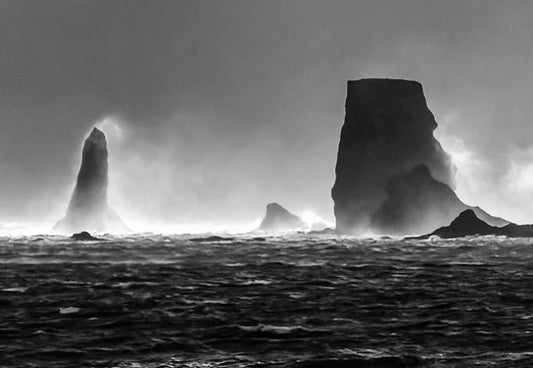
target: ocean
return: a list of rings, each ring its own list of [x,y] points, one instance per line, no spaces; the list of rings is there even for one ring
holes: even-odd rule
[[[105,236],[100,242],[76,242],[61,236],[0,237],[0,367],[115,367],[119,368],[172,367],[533,367],[533,240],[490,237],[440,241],[406,241],[391,239],[359,239],[341,236],[296,234],[282,236],[240,235],[233,236],[163,235],[144,234],[124,237]]]

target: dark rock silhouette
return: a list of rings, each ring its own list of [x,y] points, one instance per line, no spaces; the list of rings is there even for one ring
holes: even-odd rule
[[[533,237],[533,225],[519,225],[511,223],[503,227],[492,226],[480,219],[472,209],[468,209],[464,211],[447,226],[441,227],[431,233],[417,237],[412,237],[407,239],[426,239],[435,236],[446,239],[447,238],[457,238],[466,236],[481,235],[492,235],[512,237]]]
[[[89,232],[85,231],[82,232],[73,234],[70,238],[79,241],[83,241],[102,240],[100,239],[92,236]]]
[[[469,209],[464,211],[455,219],[451,222],[449,226],[438,229],[434,235],[437,235],[443,238],[457,237],[461,237],[469,235],[486,235],[498,233],[498,228],[494,227],[479,219],[476,215],[474,211]]]
[[[99,232],[123,232],[128,230],[120,218],[107,204],[108,168],[107,158],[108,156],[106,139],[104,133],[96,128],[94,128],[84,143],[83,149],[81,166],[78,175],[76,185],[69,204],[65,217],[57,223],[54,229],[65,232],[74,232],[81,231],[86,229]]]
[[[347,82],[346,114],[341,133],[336,166],[336,180],[332,190],[332,197],[335,203],[334,211],[338,230],[345,233],[359,234],[370,229],[370,220],[386,198],[385,187],[389,178],[400,173],[409,171],[420,164],[426,164],[434,178],[450,187],[454,186],[454,171],[450,159],[433,135],[437,124],[432,113],[427,107],[421,84],[415,81],[387,79],[364,79]]]
[[[271,231],[296,230],[305,227],[305,223],[297,216],[291,213],[280,205],[276,203],[269,203],[266,208],[266,214],[259,228],[260,230]]]
[[[501,231],[500,235],[504,235],[508,237],[533,237],[533,225],[530,224],[526,225],[518,225],[513,223],[509,223],[508,225],[501,227]]]
[[[483,220],[494,226],[502,226],[509,223],[504,220],[490,215],[478,207],[472,207],[463,203],[449,186],[434,179],[426,165],[419,165],[409,172],[396,175],[389,179],[386,185],[385,190],[387,197],[372,218],[371,227],[374,231],[380,234],[398,235],[413,234],[423,234],[429,232],[438,227],[449,223],[463,211],[470,208]]]

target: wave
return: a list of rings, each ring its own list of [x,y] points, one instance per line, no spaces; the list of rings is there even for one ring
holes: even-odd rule
[[[270,332],[280,334],[286,334],[291,333],[297,331],[314,332],[313,330],[305,328],[299,325],[293,326],[279,326],[264,324],[259,324],[254,326],[244,326],[238,325],[238,328],[246,332]],[[318,329],[314,331],[319,331]]]
[[[135,367],[139,368],[172,367],[409,367],[419,365],[426,367],[473,367],[477,366],[524,367],[532,361],[530,332],[533,328],[531,286],[533,251],[531,244],[513,240],[479,240],[479,244],[459,241],[445,244],[399,242],[390,240],[374,242],[350,238],[316,239],[300,235],[271,238],[261,242],[250,237],[237,237],[233,240],[189,241],[192,236],[151,236],[147,237],[106,237],[105,241],[86,244],[72,242],[63,237],[53,237],[45,244],[30,237],[0,241],[0,308],[0,356],[5,367],[69,366],[86,367]]]

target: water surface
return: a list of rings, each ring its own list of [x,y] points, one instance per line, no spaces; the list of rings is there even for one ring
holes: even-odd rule
[[[0,239],[0,354],[2,367],[459,367],[533,367],[533,241],[521,239],[485,238],[442,241],[361,240],[343,237],[299,235],[272,237],[243,236],[220,238],[185,236],[160,236],[147,234],[92,242],[73,242],[64,237],[41,236]]]

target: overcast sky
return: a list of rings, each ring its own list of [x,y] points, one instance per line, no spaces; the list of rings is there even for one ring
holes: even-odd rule
[[[533,33],[533,1],[273,1],[200,1],[118,1],[0,0],[0,221],[41,221],[49,224],[61,217],[68,203],[79,164],[82,142],[95,124],[108,135],[110,160],[110,203],[127,222],[205,223],[250,223],[263,215],[265,203],[276,201],[298,214],[309,210],[332,222],[333,218],[331,190],[340,128],[343,122],[346,80],[370,77],[393,77],[419,80],[423,84],[428,104],[440,125],[435,134],[458,165],[458,193],[464,201],[511,220],[533,223]]]

